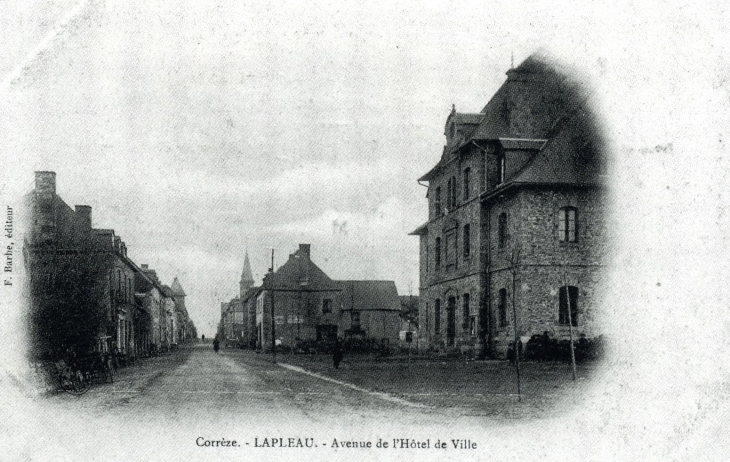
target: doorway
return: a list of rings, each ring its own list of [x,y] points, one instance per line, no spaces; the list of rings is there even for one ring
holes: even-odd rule
[[[455,341],[455,336],[456,328],[455,321],[456,301],[455,297],[449,297],[448,301],[447,310],[447,346],[453,346]]]

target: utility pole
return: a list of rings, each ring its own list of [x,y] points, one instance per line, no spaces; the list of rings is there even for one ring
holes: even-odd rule
[[[518,260],[519,256],[517,251],[513,247],[512,254],[512,297],[513,318],[514,324],[514,350],[517,379],[518,401],[521,401],[521,392],[520,357],[519,341],[516,308],[516,276],[518,269]]]
[[[276,359],[275,326],[275,291],[272,283],[270,288],[271,294],[271,315],[272,355],[273,363],[276,364]],[[271,253],[271,268],[270,272],[273,278],[274,270],[274,248],[272,248]]]
[[[575,381],[577,376],[575,355],[574,346],[573,325],[571,300],[570,293],[570,289],[567,283],[567,268],[566,270],[567,263],[564,263],[563,268],[563,282],[566,293],[569,333],[570,347],[572,370],[572,380]]]

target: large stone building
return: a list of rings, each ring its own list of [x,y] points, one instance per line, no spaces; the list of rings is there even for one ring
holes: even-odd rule
[[[270,351],[274,337],[277,345],[293,348],[307,342],[332,342],[339,338],[357,337],[367,339],[387,348],[397,342],[400,325],[400,303],[394,281],[371,281],[333,280],[311,260],[309,244],[300,244],[298,249],[281,267],[265,276],[262,287],[255,291],[257,347]],[[272,327],[272,306],[274,310],[274,323]]]
[[[507,72],[508,79],[479,113],[460,113],[453,108],[445,123],[446,144],[439,162],[418,181],[428,183],[428,221],[411,233],[420,236],[420,277],[419,336],[422,347],[445,350],[458,349],[502,356],[517,334],[525,342],[531,335],[546,333],[561,340],[570,334],[569,318],[577,335],[596,336],[601,328],[594,322],[605,246],[604,203],[602,144],[586,98],[579,85],[553,69],[545,60],[534,56]]]

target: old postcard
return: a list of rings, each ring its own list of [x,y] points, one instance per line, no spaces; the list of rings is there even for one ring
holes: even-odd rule
[[[2,237],[0,396],[0,441],[7,460],[563,460],[723,460],[728,452],[729,403],[727,254],[728,126],[728,12],[721,4],[533,2],[271,2],[64,0],[8,0],[0,13],[0,125]]]

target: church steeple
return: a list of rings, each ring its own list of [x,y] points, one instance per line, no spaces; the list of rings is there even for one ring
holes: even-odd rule
[[[246,249],[244,264],[240,282],[239,281],[240,289],[240,296],[243,298],[245,294],[248,289],[254,286],[254,282],[251,269],[249,258],[247,250]]]

